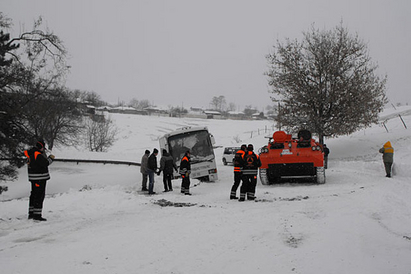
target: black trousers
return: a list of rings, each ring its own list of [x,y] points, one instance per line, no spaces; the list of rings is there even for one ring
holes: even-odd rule
[[[241,182],[242,178],[242,172],[234,172],[234,183],[231,189],[230,197],[235,197],[236,195],[237,190]]]
[[[243,181],[243,183],[240,189],[240,198],[244,199],[247,194],[247,199],[253,200],[255,199],[255,195],[257,180],[257,175],[243,175],[242,179]]]
[[[163,178],[164,190],[166,190],[164,191],[173,190],[172,183],[172,177],[173,175],[171,174],[167,174],[163,172]]]
[[[182,175],[182,181],[181,192],[184,193],[189,193],[190,184],[190,180],[189,176]]]
[[[43,202],[45,197],[46,183],[47,180],[38,180],[34,181],[30,181],[31,183],[31,192],[29,200],[29,216],[31,217],[40,216],[41,218],[42,214]]]

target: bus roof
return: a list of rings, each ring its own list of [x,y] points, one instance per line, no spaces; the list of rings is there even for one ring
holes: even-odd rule
[[[179,128],[174,131],[168,133],[164,135],[164,137],[168,137],[184,133],[188,132],[192,132],[205,130],[208,131],[208,129],[205,125],[204,127],[187,127]]]

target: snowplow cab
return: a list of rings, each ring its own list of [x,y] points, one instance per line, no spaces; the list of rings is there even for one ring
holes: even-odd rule
[[[289,180],[296,179],[304,179],[313,180],[317,183],[324,184],[325,182],[324,155],[320,144],[313,139],[310,130],[300,130],[297,135],[297,138],[292,138],[292,134],[288,134],[283,131],[276,131],[270,139],[267,145],[260,149],[260,155],[261,164],[260,171],[260,181],[265,185],[278,183]]]

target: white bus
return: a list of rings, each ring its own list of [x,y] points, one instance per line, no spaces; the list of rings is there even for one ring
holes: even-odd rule
[[[189,150],[191,154],[190,163],[191,161],[191,173],[190,178],[197,179],[204,181],[216,181],[218,178],[217,173],[216,162],[213,147],[215,141],[213,136],[208,131],[207,127],[185,127],[166,134],[159,139],[160,147],[160,153],[164,148],[171,154],[178,168],[179,168],[181,160],[187,150]],[[174,176],[176,178],[180,177],[181,174],[175,173]]]

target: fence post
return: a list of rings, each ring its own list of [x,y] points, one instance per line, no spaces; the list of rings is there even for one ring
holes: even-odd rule
[[[388,134],[389,132],[385,124],[385,122],[383,122],[383,126],[384,126],[387,132]]]
[[[405,123],[400,114],[399,115],[399,116],[405,128],[406,130],[407,128],[407,127]]]

